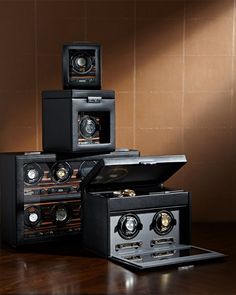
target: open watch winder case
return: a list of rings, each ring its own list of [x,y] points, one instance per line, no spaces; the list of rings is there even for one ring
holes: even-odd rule
[[[191,245],[191,194],[181,189],[173,189],[165,188],[162,184],[186,163],[185,155],[176,155],[174,156],[136,157],[135,158],[105,159],[99,161],[81,183],[82,199],[82,227],[83,241],[85,248],[99,255],[110,259],[123,265],[138,269],[143,269],[173,265],[192,264],[197,262],[225,256],[223,254],[197,247]]]

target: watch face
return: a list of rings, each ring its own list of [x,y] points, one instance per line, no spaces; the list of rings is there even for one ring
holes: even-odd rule
[[[66,162],[61,162],[63,163],[56,163],[52,166],[51,171],[53,181],[57,183],[63,183],[69,180],[71,176],[73,171],[72,170],[71,166]]]
[[[25,164],[23,170],[24,168],[24,183],[27,185],[32,185],[37,183],[42,179],[43,175],[43,171],[40,165],[36,163],[31,163],[29,164]]]
[[[160,235],[164,235],[170,232],[173,228],[176,223],[176,219],[175,221],[173,214],[171,212],[162,210],[164,211],[157,212],[153,218],[152,227],[156,233]]]
[[[99,114],[102,115],[98,112],[82,112],[78,113],[78,143],[79,145],[90,144],[96,144],[100,143],[100,130],[102,129],[100,125],[100,119]],[[95,114],[98,113],[97,115]]]
[[[70,218],[70,215],[69,210],[67,206],[63,204],[57,204],[59,205],[55,205],[52,210],[52,214],[54,218],[54,222],[57,224],[64,224],[68,222]]]
[[[59,208],[56,210],[55,217],[56,221],[60,222],[64,222],[67,218],[68,216],[66,208]]]
[[[26,208],[24,212],[24,221],[25,225],[29,227],[33,227],[40,223],[41,217],[40,209],[35,206],[31,206],[27,208]]]
[[[85,53],[80,53],[78,52],[71,56],[71,62],[72,68],[77,74],[82,75],[86,74],[92,70],[93,64],[93,57]]]
[[[140,220],[138,216],[134,214],[127,214],[125,215],[124,215],[119,219],[117,227],[118,231],[118,232],[122,238],[127,239],[131,239],[135,237],[139,232],[142,226]]]
[[[93,137],[98,129],[98,125],[96,119],[94,117],[88,116],[83,116],[79,124],[80,133],[82,137],[86,139],[91,138]]]

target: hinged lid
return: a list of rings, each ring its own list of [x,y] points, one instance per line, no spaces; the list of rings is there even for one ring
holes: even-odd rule
[[[104,159],[98,162],[90,172],[84,179],[81,184],[82,188],[86,187],[86,190],[93,191],[107,191],[112,189],[133,188],[159,186],[167,180],[187,162],[185,155],[173,155],[171,156],[136,157],[128,157]]]
[[[88,97],[93,98],[93,97],[103,99],[114,99],[115,95],[115,92],[112,90],[79,90],[72,89],[68,90],[52,90],[42,91],[42,95],[43,99],[77,99],[75,98],[81,99],[88,99]]]

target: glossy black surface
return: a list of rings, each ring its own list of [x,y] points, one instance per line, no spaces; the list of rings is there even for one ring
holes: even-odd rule
[[[162,294],[175,295],[195,294],[234,295],[235,291],[236,239],[234,234],[236,224],[219,224],[193,224],[193,244],[221,252],[230,255],[223,260],[213,262],[209,262],[199,265],[186,268],[169,267],[164,269],[136,272],[131,271],[105,259],[96,257],[84,251],[81,246],[75,242],[65,245],[59,244],[40,246],[19,252],[2,244],[0,251],[0,294],[82,294],[86,295],[99,294]]]

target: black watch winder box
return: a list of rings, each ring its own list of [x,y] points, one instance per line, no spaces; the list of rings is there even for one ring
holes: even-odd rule
[[[16,247],[39,243],[43,242],[68,240],[80,236],[81,228],[81,197],[80,184],[82,180],[96,164],[101,159],[105,158],[134,157],[139,155],[139,151],[122,149],[106,154],[99,154],[80,157],[65,158],[65,154],[23,153],[8,153],[0,155],[0,173],[1,185],[0,200],[1,232],[2,240]]]
[[[114,91],[88,90],[65,90],[63,91],[44,91],[42,95],[43,97],[43,145],[44,151],[51,152],[89,153],[107,153],[115,150],[115,95]]]
[[[101,89],[101,48],[99,44],[93,43],[83,42],[78,43],[69,43],[63,45],[63,63],[62,67],[63,71],[63,89],[90,89],[97,89],[97,90]]]
[[[82,197],[82,227],[83,241],[85,248],[99,255],[135,269],[144,269],[174,265],[193,264],[200,261],[223,257],[223,254],[197,247],[191,245],[191,194],[183,190],[166,188],[162,184],[187,162],[184,155],[171,156],[139,157],[132,158],[106,159],[99,161],[81,183]]]

